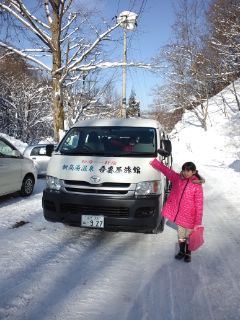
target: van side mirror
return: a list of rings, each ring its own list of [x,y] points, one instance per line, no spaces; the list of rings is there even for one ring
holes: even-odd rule
[[[46,146],[46,155],[50,157],[52,156],[52,152],[54,151],[54,145],[53,144],[49,144],[47,145]]]
[[[172,152],[172,145],[170,140],[161,140],[160,147],[161,148],[156,151],[161,155],[161,156],[166,157],[170,156]]]
[[[158,149],[157,151],[160,155],[164,157],[168,157],[170,154],[166,151],[162,149]]]

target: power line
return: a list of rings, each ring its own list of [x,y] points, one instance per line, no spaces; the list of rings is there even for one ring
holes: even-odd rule
[[[137,14],[138,14],[138,21],[144,11],[147,3],[147,0],[142,0],[140,8]],[[131,42],[134,36],[135,36],[135,32],[134,34],[133,32],[129,38],[129,47],[131,44]],[[134,5],[136,1],[134,0]]]

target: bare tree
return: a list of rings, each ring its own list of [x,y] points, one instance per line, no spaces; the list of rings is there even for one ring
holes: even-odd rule
[[[34,4],[29,2],[28,6],[24,5],[23,0],[3,0],[0,4],[0,12],[2,17],[5,13],[15,22],[16,30],[23,32],[24,36],[28,34],[32,36],[31,42],[33,47],[26,46],[25,49],[20,49],[13,45],[14,41],[10,44],[5,40],[0,41],[1,46],[26,58],[39,67],[46,70],[51,75],[53,91],[53,104],[54,136],[55,140],[59,141],[59,131],[64,129],[64,116],[63,88],[67,81],[72,82],[80,80],[83,73],[93,70],[126,65],[126,63],[113,62],[115,63],[104,62],[100,60],[98,49],[103,40],[109,40],[110,33],[119,26],[122,22],[111,22],[111,26],[104,24],[104,31],[90,22],[88,12],[78,8],[76,3],[72,0],[42,0],[37,2],[37,8],[34,8]],[[136,63],[128,63],[129,66],[151,68],[151,65]],[[47,56],[51,59],[51,67],[46,61]],[[7,29],[5,24],[3,30],[9,33],[11,29]],[[88,25],[88,32],[84,33]],[[89,29],[92,32],[90,37]],[[24,45],[25,41],[21,43]]]
[[[88,74],[83,79],[83,83],[77,82],[69,88],[67,88],[64,91],[66,116],[69,127],[70,126],[80,119],[93,118],[91,117],[100,118],[104,117],[109,118],[114,116],[117,117],[119,112],[119,104],[120,98],[114,90],[112,81],[113,81],[112,77],[104,82],[101,77],[101,85],[97,84],[100,82],[98,72],[94,72],[93,74]]]
[[[17,31],[22,31],[33,36],[34,42],[34,48],[19,49],[9,44],[5,41],[0,41],[1,46],[26,58],[33,63],[51,74],[53,91],[53,108],[54,130],[54,137],[57,142],[59,139],[59,130],[64,129],[63,85],[69,77],[76,76],[76,70],[79,73],[101,67],[105,67],[101,62],[97,62],[97,58],[98,54],[95,50],[102,40],[106,40],[111,32],[118,27],[119,23],[116,23],[102,32],[94,28],[96,36],[94,40],[87,42],[79,36],[79,30],[88,19],[86,12],[80,11],[74,5],[72,0],[47,0],[41,1],[41,4],[35,13],[30,4],[28,8],[21,0],[7,0],[0,3],[1,14],[6,13],[16,20],[21,28]],[[50,55],[52,62],[51,67],[46,61],[46,56]]]
[[[169,104],[175,108],[181,108],[191,110],[195,115],[203,128],[206,130],[206,121],[208,113],[208,100],[211,83],[211,77],[205,69],[209,64],[208,57],[203,54],[205,44],[204,40],[206,36],[208,29],[203,27],[204,23],[205,1],[193,0],[195,1],[183,0],[178,0],[176,10],[176,19],[173,27],[173,38],[170,44],[164,47],[158,59],[165,61],[166,66],[166,71],[164,75],[169,87],[155,89],[155,95],[161,108]],[[197,109],[196,106],[202,106]],[[156,97],[157,90],[159,93]],[[163,88],[165,92],[163,95]]]
[[[210,34],[210,41],[218,56],[218,60],[221,67],[220,71],[223,78],[224,76],[227,84],[236,79],[240,76],[240,43],[239,39],[240,29],[240,5],[239,1],[235,0],[213,0],[211,5],[208,11],[208,22],[210,26],[211,33]]]
[[[40,74],[36,75],[36,72],[30,72],[28,66],[19,55],[6,56],[0,62],[0,113],[1,131],[21,139],[25,142],[29,142],[37,136],[42,137],[52,134],[52,120],[50,104],[52,92],[48,80],[43,78]]]

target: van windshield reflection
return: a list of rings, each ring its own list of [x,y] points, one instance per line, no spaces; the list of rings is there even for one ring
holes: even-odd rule
[[[79,128],[77,127],[71,129],[66,135],[58,147],[58,152],[67,155],[90,155],[94,156],[97,155],[101,156],[130,157],[135,157],[142,156],[151,157],[156,156],[157,149],[156,132],[155,128],[131,127],[83,127]]]

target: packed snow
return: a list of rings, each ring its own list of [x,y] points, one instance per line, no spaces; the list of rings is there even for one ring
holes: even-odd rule
[[[199,250],[193,253],[192,262],[188,264],[174,259],[177,248],[176,230],[166,225],[164,232],[156,235],[125,232],[110,232],[70,227],[57,223],[51,223],[44,220],[41,205],[42,192],[45,183],[44,179],[39,179],[33,195],[28,198],[22,198],[17,195],[0,198],[0,238],[1,248],[0,271],[0,319],[13,320],[162,320],[240,320],[240,267],[239,235],[240,223],[240,128],[239,124],[240,116],[236,100],[229,86],[220,94],[211,99],[209,107],[208,128],[205,132],[199,125],[191,112],[187,112],[172,134],[173,138],[173,168],[178,171],[184,161],[195,161],[200,174],[207,180],[204,186],[205,202],[203,223],[205,227],[205,243]],[[224,110],[222,95],[228,103]],[[238,92],[240,92],[240,82],[237,82]]]

